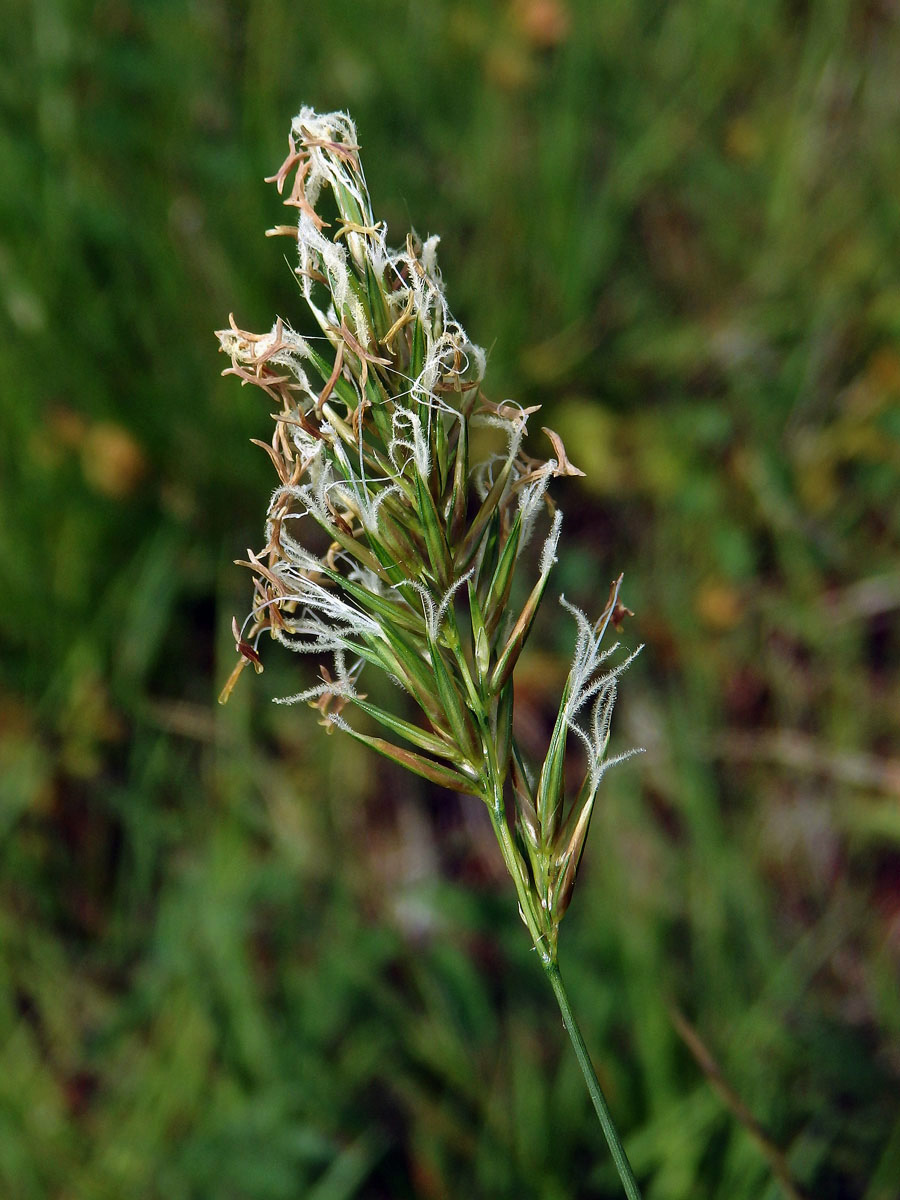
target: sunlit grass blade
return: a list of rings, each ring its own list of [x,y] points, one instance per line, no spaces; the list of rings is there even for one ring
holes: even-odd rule
[[[552,847],[562,807],[565,782],[565,756],[568,726],[565,708],[569,687],[567,683],[540,775],[536,799],[536,810],[545,845]]]
[[[499,626],[506,609],[512,584],[521,534],[521,514],[517,513],[504,545],[489,585],[484,603],[484,612],[485,626],[488,635],[491,639]]]
[[[497,477],[470,525],[455,555],[454,564],[454,571],[459,574],[464,573],[482,546],[482,539],[484,532],[498,505],[508,484],[512,468],[511,461],[507,460],[499,472]]]
[[[417,471],[415,476],[418,510],[425,542],[434,575],[442,590],[448,588],[451,577],[451,563],[449,549],[428,484]]]
[[[468,442],[468,420],[462,415],[459,422],[459,430],[455,450],[453,488],[445,517],[448,542],[451,547],[455,546],[461,537],[465,521],[468,503],[468,477],[469,465]]]
[[[482,788],[480,781],[462,774],[414,752],[399,747],[381,738],[361,733],[348,725],[343,725],[344,730],[352,737],[397,764],[438,786],[469,795],[479,795]]]
[[[433,684],[436,688],[443,709],[460,749],[470,761],[480,758],[482,754],[476,749],[477,744],[476,734],[469,713],[456,688],[445,663],[439,646],[429,638],[430,660],[433,673]]]
[[[428,754],[446,758],[452,761],[460,761],[459,752],[454,743],[450,743],[396,716],[360,697],[354,697],[353,702],[355,706],[390,731]]]
[[[547,578],[543,575],[535,585],[510,633],[500,654],[490,682],[491,692],[496,693],[506,684],[512,673],[529,634],[546,587]]]
[[[373,329],[376,339],[380,342],[390,327],[391,320],[385,299],[383,280],[376,276],[374,267],[368,254],[365,258],[365,283],[368,296],[369,308]]]

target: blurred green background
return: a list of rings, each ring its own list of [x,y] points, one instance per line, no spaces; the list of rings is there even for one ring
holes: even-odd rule
[[[214,703],[233,661],[230,618],[247,610],[250,578],[231,562],[260,541],[271,465],[247,439],[269,436],[265,400],[225,378],[213,334],[233,310],[244,329],[304,318],[282,242],[262,236],[284,213],[266,176],[282,162],[290,119],[303,103],[353,112],[376,211],[401,243],[409,226],[443,235],[441,261],[453,310],[490,353],[487,394],[538,404],[588,478],[557,489],[567,516],[556,590],[595,610],[620,569],[634,619],[623,636],[648,646],[623,683],[612,744],[648,752],[609,775],[562,942],[563,968],[647,1200],[895,1199],[900,1193],[900,180],[900,13],[894,0],[547,0],[324,3],[280,0],[6,0],[0,100],[0,280],[2,403],[0,550],[0,1194],[10,1200],[456,1198],[601,1198],[620,1194],[584,1089],[478,804],[439,794],[317,727],[313,713],[269,704],[315,668],[271,649],[261,679],[244,678],[227,709]],[[574,631],[552,599],[517,698],[523,740],[538,748],[551,722]]]

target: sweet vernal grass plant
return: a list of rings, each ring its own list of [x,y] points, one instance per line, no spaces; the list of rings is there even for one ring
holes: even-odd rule
[[[274,436],[264,446],[279,478],[268,508],[265,546],[242,563],[254,572],[254,602],[243,627],[234,626],[239,661],[221,696],[224,702],[246,664],[262,669],[258,648],[264,632],[293,651],[332,659],[315,683],[279,703],[309,702],[322,720],[433,783],[484,800],[534,948],[553,988],[627,1196],[640,1195],[562,984],[557,957],[558,928],[569,904],[604,771],[628,755],[606,756],[618,677],[633,658],[601,646],[609,625],[618,627],[625,614],[616,580],[598,621],[559,598],[575,625],[575,651],[546,754],[541,765],[527,763],[513,733],[514,675],[556,560],[562,517],[546,491],[552,477],[583,474],[570,463],[558,434],[545,429],[553,457],[538,461],[521,449],[531,409],[487,400],[481,388],[485,357],[449,312],[436,259],[437,238],[408,237],[402,250],[388,249],[385,226],[373,217],[353,125],[347,115],[303,109],[291,125],[288,156],[272,179],[298,221],[267,232],[297,239],[301,293],[323,334],[305,339],[279,318],[267,334],[248,334],[234,323],[218,335],[234,375],[263,389],[274,408]],[[360,687],[363,668],[383,672],[409,696],[421,714],[418,723],[373,704]],[[538,524],[545,528],[537,575],[519,612],[510,604],[516,572],[527,570],[523,552]],[[480,424],[498,430],[505,449],[474,466],[470,461],[470,432]],[[586,767],[579,788],[568,789],[564,762],[572,738],[583,744]],[[350,723],[354,709],[385,734],[379,737]]]

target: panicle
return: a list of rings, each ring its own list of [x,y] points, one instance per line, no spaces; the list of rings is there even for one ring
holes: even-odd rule
[[[354,123],[344,112],[320,114],[305,106],[291,124],[285,160],[270,179],[297,220],[267,232],[297,242],[296,275],[312,332],[300,334],[280,318],[262,335],[244,331],[233,318],[217,337],[231,364],[225,371],[266,395],[274,424],[269,442],[257,442],[272,462],[278,480],[268,505],[264,546],[241,562],[253,572],[253,607],[234,639],[240,659],[222,695],[223,702],[247,663],[261,671],[260,640],[264,633],[297,653],[332,656],[332,667],[319,666],[319,680],[280,702],[313,704],[328,729],[338,728],[434,783],[483,796],[498,821],[506,778],[511,779],[517,807],[516,832],[526,856],[513,871],[524,912],[531,913],[528,888],[538,888],[545,900],[540,937],[544,946],[555,947],[556,925],[567,901],[553,900],[550,862],[566,822],[560,813],[561,755],[569,732],[587,746],[590,803],[603,770],[617,679],[633,655],[612,669],[604,668],[615,647],[601,650],[602,629],[563,600],[577,622],[576,652],[538,795],[514,737],[512,673],[527,639],[557,554],[562,515],[547,495],[551,478],[583,474],[569,460],[559,435],[545,428],[553,455],[541,461],[522,450],[533,408],[489,400],[481,390],[486,357],[450,312],[437,259],[438,238],[409,235],[397,250],[388,245],[386,224],[374,218]],[[405,691],[420,711],[418,723],[376,706],[357,687],[364,665],[380,670]],[[535,581],[523,604],[516,586],[523,551],[544,512],[550,519]],[[506,448],[479,465],[469,463],[470,429],[479,422],[500,430]],[[388,731],[393,741],[358,731],[343,714],[348,705]],[[593,700],[592,718],[586,725],[579,714]]]

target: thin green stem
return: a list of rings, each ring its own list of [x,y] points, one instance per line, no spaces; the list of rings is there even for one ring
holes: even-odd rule
[[[601,1126],[628,1200],[641,1200],[641,1194],[600,1085],[581,1032],[574,1015],[557,963],[554,961],[543,965],[557,999],[565,1027],[571,1041]]]

